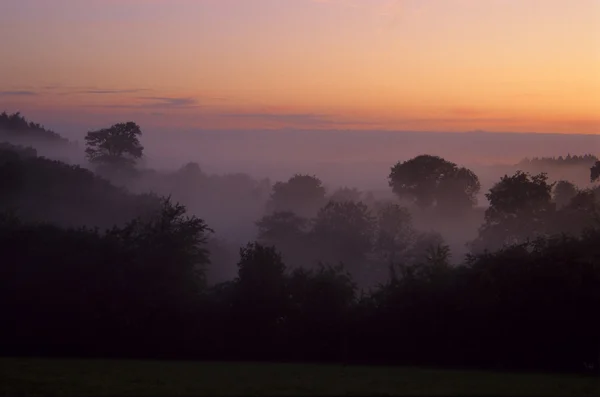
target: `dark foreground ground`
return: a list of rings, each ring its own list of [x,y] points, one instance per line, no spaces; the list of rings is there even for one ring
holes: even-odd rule
[[[113,360],[72,360],[0,358],[0,395],[62,395],[66,396],[87,395],[343,395],[351,394],[374,395],[453,395],[600,395],[600,378],[561,375],[509,374],[468,371],[452,371],[428,369],[381,367],[347,367],[332,365],[225,363],[137,361]]]

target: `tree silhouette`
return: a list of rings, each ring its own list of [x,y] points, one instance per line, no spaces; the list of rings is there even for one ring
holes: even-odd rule
[[[572,183],[568,181],[562,180],[556,183],[554,187],[553,199],[557,206],[557,208],[561,208],[569,204],[570,201],[577,195],[578,191],[577,187]]]
[[[600,179],[600,161],[596,161],[590,170],[590,176],[591,182],[594,182]]]
[[[437,207],[446,214],[460,214],[464,211],[472,208],[477,204],[477,200],[476,196],[479,192],[481,187],[478,177],[469,169],[457,167],[446,177],[441,180],[438,186],[437,197]]]
[[[299,348],[296,357],[303,358],[314,356],[324,359],[334,359],[339,357],[339,352],[346,350],[348,330],[352,325],[349,320],[352,313],[353,306],[356,302],[356,286],[350,274],[340,265],[333,267],[319,264],[316,269],[309,270],[301,269],[295,269],[288,277],[287,286],[289,305],[284,321],[286,335],[290,343]]]
[[[485,223],[481,228],[477,242],[472,247],[495,249],[501,248],[504,244],[515,244],[549,233],[549,223],[555,211],[555,205],[552,201],[552,193],[553,184],[549,184],[545,173],[532,176],[521,171],[517,171],[513,176],[505,176],[495,185],[490,190],[486,195],[491,204],[485,213]]]
[[[357,202],[361,201],[362,192],[355,188],[342,187],[344,188],[340,188],[333,192],[329,198],[330,201],[334,201],[341,202],[348,201]]]
[[[395,204],[386,204],[379,209],[378,214],[375,244],[375,248],[382,260],[389,264],[393,264],[405,257],[407,251],[412,244],[416,233],[413,226],[411,214],[407,209]]]
[[[259,240],[268,244],[276,244],[280,241],[299,238],[302,234],[306,232],[307,220],[298,216],[292,212],[288,211],[284,212],[276,212],[270,215],[264,216],[257,224],[259,231]]]
[[[335,202],[331,201],[320,210],[314,221],[313,229],[311,234],[315,244],[320,250],[320,259],[328,263],[344,263],[355,276],[357,271],[365,271],[361,267],[366,265],[367,255],[372,251],[375,227],[375,219],[368,208],[363,203],[347,202]]]
[[[281,253],[289,267],[307,266],[310,265],[310,252],[306,249],[307,239],[308,220],[300,217],[289,211],[283,212],[275,212],[260,219],[256,224],[258,228],[258,242],[270,246],[275,246]]]
[[[594,191],[590,189],[577,191],[573,197],[557,211],[554,221],[553,232],[556,233],[568,234],[572,236],[578,236],[583,232],[588,229],[600,226],[600,203]]]
[[[139,137],[142,133],[140,128],[135,122],[127,122],[113,125],[112,127],[95,131],[88,132],[85,138],[87,147],[85,151],[89,161],[111,171],[115,171],[132,168],[143,155],[143,147],[139,141]]]
[[[274,247],[264,246],[258,243],[251,243],[240,249],[240,256],[238,276],[235,283],[236,289],[232,306],[234,317],[239,325],[243,326],[242,347],[258,355],[263,347],[271,344],[278,329],[282,324],[288,304],[288,300],[286,296],[285,266],[281,256]]]
[[[131,222],[123,229],[117,229],[119,233],[124,233],[134,237],[135,244],[133,248],[138,249],[140,264],[148,270],[159,272],[160,276],[155,278],[161,283],[178,281],[178,293],[197,293],[197,286],[206,286],[206,267],[210,262],[209,252],[206,248],[209,234],[214,233],[201,218],[186,215],[186,208],[180,204],[173,204],[169,198],[162,199],[162,206],[147,220],[137,219]],[[161,285],[156,285],[152,293],[156,293]]]
[[[391,170],[389,177],[389,184],[397,195],[402,199],[408,199],[414,202],[421,208],[428,208],[437,205],[443,208],[447,207],[458,208],[470,207],[476,203],[475,197],[480,189],[480,184],[476,175],[468,169],[460,168],[455,164],[445,160],[441,157],[429,155],[421,155],[404,162],[398,162]]]
[[[325,195],[325,189],[322,185],[321,180],[314,176],[297,174],[291,178],[286,182],[277,182],[273,187],[270,199],[267,205],[268,212],[285,211],[291,211],[302,217],[309,218],[315,216],[317,212],[326,202]]]
[[[431,231],[432,232],[424,232],[416,233],[415,236],[414,241],[407,253],[405,263],[411,265],[418,265],[433,262],[439,263],[442,257],[447,262],[450,258],[450,251],[440,233]]]

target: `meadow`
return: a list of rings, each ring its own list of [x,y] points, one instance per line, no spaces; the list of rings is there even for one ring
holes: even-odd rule
[[[0,395],[7,396],[41,395],[58,396],[92,395],[96,396],[119,395],[358,395],[580,395],[600,395],[600,378],[592,377],[546,374],[522,374],[397,367],[374,367],[297,364],[242,363],[109,360],[42,359],[1,358],[0,363]]]

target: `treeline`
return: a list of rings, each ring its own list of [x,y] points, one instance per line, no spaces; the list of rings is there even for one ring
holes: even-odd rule
[[[518,166],[559,166],[582,165],[590,168],[593,164],[599,160],[595,155],[591,154],[586,154],[581,156],[568,154],[567,156],[540,157],[526,158],[522,160],[518,163]]]
[[[456,259],[440,234],[415,228],[412,215],[416,212],[447,220],[459,230],[464,219],[475,211],[481,183],[472,171],[436,156],[422,155],[393,165],[387,180],[397,199],[385,202],[347,187],[328,194],[317,176],[299,175],[273,185],[233,178],[241,189],[229,191],[236,201],[250,200],[253,209],[268,191],[264,212],[257,216],[258,240],[242,246],[235,260],[237,272],[232,281],[209,283],[209,274],[223,265],[223,256],[213,239],[210,221],[186,214],[186,207],[156,195],[138,195],[113,185],[112,180],[161,184],[161,193],[177,192],[192,201],[198,192],[184,188],[199,180],[216,190],[223,179],[210,179],[194,163],[166,176],[136,169],[136,162],[142,157],[141,130],[132,122],[88,133],[88,156],[97,173],[39,157],[35,149],[0,144],[0,308],[5,326],[0,329],[0,355],[166,358],[214,360],[298,360],[354,363],[462,366],[485,368],[580,371],[600,368],[600,287],[600,229],[597,190],[581,190],[566,181],[550,184],[546,175],[520,172],[502,177],[485,196],[489,202],[478,237],[469,243],[470,255]]]
[[[390,267],[390,280],[369,292],[360,294],[344,266],[288,269],[276,250],[253,242],[240,250],[237,278],[208,288],[203,276],[210,259],[205,247],[208,228],[200,219],[185,217],[183,208],[165,201],[155,216],[146,221],[138,220],[103,233],[87,229],[65,229],[43,224],[25,224],[7,215],[0,218],[0,249],[3,257],[0,281],[0,303],[5,326],[0,329],[0,355],[37,355],[229,360],[284,360],[382,364],[468,366],[483,368],[579,371],[598,367],[600,336],[600,231],[592,229],[579,237],[556,236],[471,257],[462,266],[451,266],[440,258],[428,257],[415,264]]]

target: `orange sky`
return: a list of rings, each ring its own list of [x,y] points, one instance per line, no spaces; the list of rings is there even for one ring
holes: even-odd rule
[[[75,117],[81,125],[134,119],[146,126],[209,129],[284,128],[313,129],[382,129],[460,131],[479,129],[494,131],[583,133],[600,133],[600,0],[75,0],[3,0],[0,4],[0,35],[4,40],[0,77],[0,109],[50,119]]]

